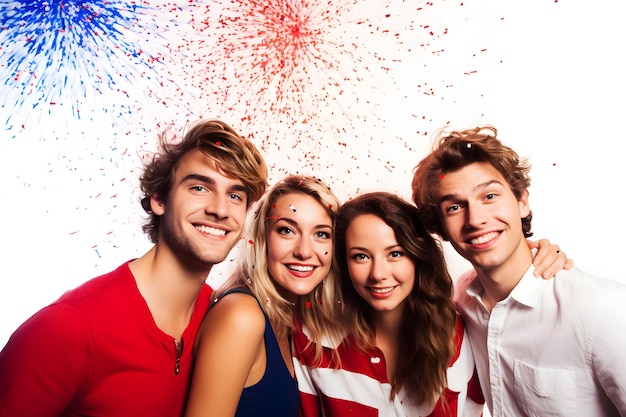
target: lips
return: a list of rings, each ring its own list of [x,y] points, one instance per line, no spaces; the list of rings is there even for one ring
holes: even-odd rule
[[[475,245],[479,245],[487,243],[492,240],[499,236],[499,232],[491,232],[469,239],[469,243]]]
[[[283,264],[292,276],[297,278],[301,278],[303,279],[312,277],[315,273],[316,267],[315,265],[290,264],[289,264]]]
[[[372,292],[376,294],[386,294],[392,291],[396,287],[394,286],[390,287],[386,287],[382,288],[374,287],[368,287],[368,289]]]
[[[303,273],[307,273],[313,271],[314,267],[313,266],[289,264],[285,266],[290,270]]]
[[[220,237],[225,236],[227,232],[226,230],[208,226],[202,225],[196,225],[195,228],[201,232],[207,234],[214,236]]]

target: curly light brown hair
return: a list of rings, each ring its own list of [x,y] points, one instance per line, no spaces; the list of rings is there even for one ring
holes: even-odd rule
[[[254,202],[261,198],[267,187],[268,170],[264,159],[259,151],[251,141],[241,136],[229,125],[219,120],[202,120],[193,124],[185,134],[180,142],[173,143],[168,141],[164,132],[160,136],[160,149],[145,167],[140,179],[140,184],[143,195],[141,202],[143,208],[150,216],[143,229],[153,243],[157,242],[159,233],[160,221],[160,216],[155,215],[150,208],[150,198],[155,196],[163,203],[167,202],[172,185],[172,178],[176,167],[184,155],[193,150],[197,149],[216,161],[219,168],[226,174],[242,181],[248,194],[248,208]]]
[[[501,142],[497,137],[497,128],[490,126],[483,126],[461,131],[456,131],[446,134],[442,132],[437,136],[432,153],[421,160],[415,168],[412,184],[413,199],[419,211],[421,220],[429,231],[447,239],[440,220],[437,196],[440,180],[445,174],[459,170],[468,165],[477,162],[486,162],[490,164],[503,176],[514,195],[519,201],[530,186],[530,165],[527,159],[521,157],[512,149]],[[531,228],[532,212],[521,221],[525,237],[532,236]]]

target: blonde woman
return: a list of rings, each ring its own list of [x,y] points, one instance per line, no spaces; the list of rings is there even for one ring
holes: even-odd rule
[[[336,308],[328,308],[337,301],[337,281],[332,266],[334,226],[339,203],[330,189],[317,178],[306,176],[289,176],[272,187],[257,205],[244,238],[240,262],[235,272],[217,292],[196,339],[196,363],[185,417],[209,416],[295,416],[299,413],[299,397],[290,348],[294,320],[302,321],[311,331],[314,338],[320,338],[322,327],[333,333]]]

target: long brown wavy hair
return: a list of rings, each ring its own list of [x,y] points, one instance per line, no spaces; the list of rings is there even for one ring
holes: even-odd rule
[[[374,346],[375,330],[371,318],[373,311],[369,304],[361,298],[352,285],[348,270],[346,244],[346,232],[352,221],[358,216],[366,214],[374,215],[384,221],[394,231],[397,241],[415,265],[415,284],[406,301],[401,326],[396,373],[391,379],[393,397],[402,387],[414,404],[431,403],[442,395],[447,385],[447,369],[455,351],[454,343],[456,312],[452,299],[453,283],[448,271],[440,243],[427,232],[418,218],[416,207],[391,193],[375,192],[359,196],[347,202],[340,208],[337,219],[335,261],[340,271],[344,313],[356,344],[368,349]]]

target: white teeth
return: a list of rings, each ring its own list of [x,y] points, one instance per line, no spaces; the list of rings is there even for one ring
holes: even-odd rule
[[[382,294],[391,292],[394,288],[395,287],[379,288],[373,288],[371,287],[370,289],[372,292]]]
[[[226,233],[226,231],[222,229],[200,225],[199,225],[195,228],[204,233],[205,233],[216,236],[224,236]]]
[[[499,233],[497,232],[492,232],[475,238],[470,240],[471,245],[472,244],[482,244],[487,242],[493,239],[499,235]]]
[[[288,268],[295,271],[302,272],[309,272],[313,270],[314,268],[311,266],[293,265],[287,265]]]

